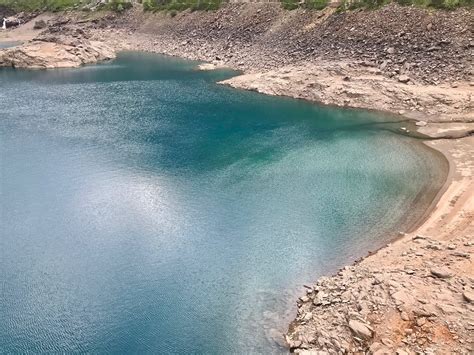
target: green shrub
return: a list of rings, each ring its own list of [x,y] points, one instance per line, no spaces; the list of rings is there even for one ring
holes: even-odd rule
[[[144,11],[151,11],[155,8],[154,7],[155,4],[153,0],[143,0],[142,4],[143,6]]]
[[[281,0],[282,7],[287,10],[293,10],[299,7],[299,2],[296,0]]]
[[[304,7],[310,9],[321,10],[325,8],[328,4],[328,0],[305,0],[304,5]]]
[[[144,11],[183,11],[188,9],[192,11],[206,11],[217,10],[220,6],[223,0],[144,0],[143,5]]]
[[[59,11],[77,8],[90,2],[90,0],[0,0],[0,5],[4,5],[12,8],[17,11]]]
[[[133,6],[131,2],[124,0],[113,0],[109,2],[106,7],[111,10],[118,12],[122,12],[127,9],[131,8]]]
[[[444,0],[443,3],[443,8],[450,9],[454,9],[460,6],[460,0]]]
[[[412,6],[412,5],[424,8],[433,8],[451,10],[463,6],[473,6],[474,0],[344,0],[339,9],[341,11],[349,9],[364,8],[370,9],[374,9],[380,7],[393,1],[403,6]]]

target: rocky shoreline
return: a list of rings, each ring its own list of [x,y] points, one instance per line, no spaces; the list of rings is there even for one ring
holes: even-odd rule
[[[440,140],[429,144],[444,153],[450,160],[450,176],[440,199],[427,220],[413,232],[402,236],[400,239],[353,265],[343,268],[335,276],[322,278],[314,285],[307,287],[307,294],[298,300],[298,315],[290,326],[287,336],[287,341],[294,352],[306,354],[310,348],[334,353],[411,354],[416,353],[430,354],[472,353],[474,328],[473,317],[474,307],[473,294],[474,282],[471,256],[474,245],[474,208],[472,198],[474,191],[472,172],[474,168],[474,139],[470,137],[462,140]]]
[[[252,4],[230,4],[215,12],[184,12],[173,17],[164,13],[148,14],[136,8],[124,14],[77,14],[47,15],[45,29],[33,29],[35,20],[0,36],[0,40],[28,40],[23,46],[0,51],[0,65],[41,68],[71,67],[111,58],[120,50],[143,50],[211,62],[202,69],[226,66],[241,70],[245,73],[222,83],[235,87],[275,95],[284,95],[332,105],[380,110],[418,120],[419,132],[437,139],[426,143],[443,153],[450,161],[450,176],[441,197],[425,222],[414,231],[355,264],[344,268],[334,276],[321,278],[316,284],[307,287],[307,294],[298,299],[296,319],[291,323],[286,338],[292,352],[314,354],[363,353],[384,354],[427,353],[472,353],[474,349],[474,271],[471,256],[474,245],[474,124],[472,54],[474,46],[472,29],[469,24],[473,11],[462,9],[452,12],[430,11],[391,5],[375,11],[357,11],[339,14],[332,9],[321,11],[284,11],[276,4]]]

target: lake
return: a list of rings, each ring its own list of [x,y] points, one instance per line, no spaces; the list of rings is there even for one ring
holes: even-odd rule
[[[446,159],[399,129],[411,124],[381,113],[325,107],[287,98],[279,98],[233,89],[215,83],[237,74],[229,70],[195,71],[197,63],[158,55],[129,52],[122,54],[113,62],[79,68],[42,71],[0,69],[1,257],[0,352],[177,353],[271,353],[286,352],[279,342],[295,312],[297,297],[304,294],[303,286],[382,246],[419,220],[446,179]]]

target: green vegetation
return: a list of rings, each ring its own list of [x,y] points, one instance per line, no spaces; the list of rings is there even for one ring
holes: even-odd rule
[[[91,0],[0,0],[0,4],[11,8],[18,11],[53,11],[53,12],[65,10],[81,8],[91,3]],[[101,8],[120,12],[132,7],[132,4],[125,0],[112,0],[107,4],[102,5]]]
[[[414,6],[426,8],[430,8],[445,9],[449,10],[464,6],[471,7],[474,5],[474,0],[342,0],[342,4],[338,8],[339,11],[351,10],[359,8],[370,9],[375,9],[387,4],[393,2],[406,6]],[[189,9],[192,11],[201,10],[206,11],[218,9],[224,0],[142,0],[143,7],[145,11],[170,11],[171,16],[175,16],[177,12]],[[92,1],[90,0],[0,0],[0,5],[8,6],[18,11],[58,11],[72,9],[83,8]],[[324,9],[328,4],[329,0],[280,0],[283,8],[289,10],[293,10],[298,8],[320,10]],[[103,4],[100,8],[106,10],[110,10],[121,12],[133,6],[126,0],[111,0],[108,4]]]
[[[74,7],[79,5],[85,1],[75,0],[0,0],[0,5],[4,5],[12,8],[18,11],[35,11],[39,10],[58,11]]]
[[[344,0],[342,4],[339,8],[339,10],[356,9],[358,8],[375,9],[392,2],[395,2],[401,5],[406,6],[415,6],[425,8],[433,8],[451,10],[463,6],[473,6],[474,0]]]
[[[124,0],[112,0],[107,4],[102,7],[106,7],[104,8],[112,10],[114,11],[121,12],[132,7],[133,6],[132,3]]]
[[[220,6],[223,0],[143,0],[143,6],[145,11],[154,11],[169,10],[172,16],[176,16],[176,11],[181,11],[189,9],[192,11],[202,10],[204,11],[217,10]]]
[[[471,7],[474,5],[474,0],[343,0],[338,9],[339,11],[352,10],[360,8],[369,9],[376,9],[388,4],[394,2],[404,6],[414,6],[426,8],[434,8],[451,10],[462,6]],[[289,10],[293,10],[299,8],[320,10],[325,8],[328,4],[328,0],[280,0],[283,8]]]
[[[281,0],[283,8],[290,10],[292,10],[300,7],[301,8],[309,9],[320,10],[324,9],[328,4],[328,0],[306,0],[302,1],[296,0]]]

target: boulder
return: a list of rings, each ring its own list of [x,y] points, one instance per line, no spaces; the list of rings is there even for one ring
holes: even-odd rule
[[[365,340],[372,338],[373,334],[373,332],[371,328],[367,325],[357,320],[356,320],[351,319],[348,323],[349,327],[355,336]]]
[[[43,29],[47,27],[47,23],[43,20],[40,20],[36,21],[33,27],[33,29],[37,30],[39,29]]]

